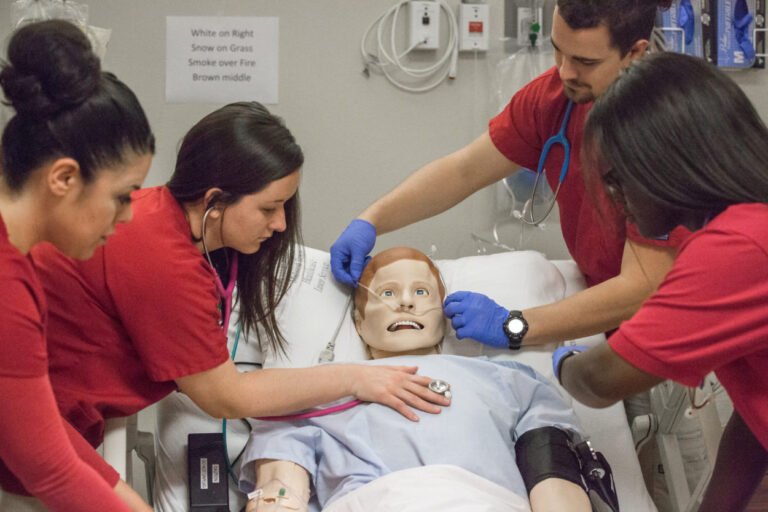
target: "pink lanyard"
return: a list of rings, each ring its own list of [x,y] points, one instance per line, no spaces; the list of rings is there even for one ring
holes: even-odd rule
[[[233,258],[230,267],[229,278],[227,287],[225,288],[215,268],[211,268],[214,274],[216,287],[221,298],[224,299],[225,306],[222,318],[222,328],[227,332],[232,310],[232,305],[234,288],[237,280],[238,266],[238,253],[233,250]]]
[[[346,410],[361,404],[360,400],[355,399],[353,400],[325,408],[316,409],[302,413],[280,416],[273,416],[259,417],[255,419],[267,421],[290,421],[300,419],[304,419],[322,416]]]

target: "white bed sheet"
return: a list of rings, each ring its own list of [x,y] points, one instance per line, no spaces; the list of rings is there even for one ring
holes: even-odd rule
[[[262,354],[253,343],[240,341],[236,361],[263,362],[266,367],[306,366],[314,364],[336,329],[340,327],[336,342],[336,361],[360,360],[366,358],[363,346],[355,332],[350,315],[346,314],[348,303],[347,293],[331,278],[328,253],[307,248],[301,272],[281,307],[278,316],[289,344],[288,356],[282,357],[269,353]],[[438,261],[449,291],[467,289],[487,294],[504,305],[521,309],[554,301],[583,289],[586,284],[573,261],[548,261],[541,254],[530,251],[515,252]],[[156,511],[163,512],[189,511],[186,470],[186,445],[187,433],[221,432],[221,422],[204,415],[185,395],[174,393],[159,404],[157,418],[157,470],[154,491]],[[612,466],[622,509],[634,512],[655,512],[656,508],[645,488],[622,404],[599,410],[572,401],[575,410],[596,449],[602,451]],[[473,342],[459,342],[452,334],[446,337],[443,352],[470,356],[483,355],[501,359],[514,359],[530,365],[551,379],[551,346],[523,350],[515,355],[506,350],[492,349]],[[230,458],[236,458],[247,439],[248,428],[243,421],[229,421],[227,436]],[[244,504],[244,497],[230,485],[230,510],[239,511]],[[576,341],[581,344],[599,343],[604,337],[595,336]],[[230,330],[230,345],[234,337],[234,329]]]

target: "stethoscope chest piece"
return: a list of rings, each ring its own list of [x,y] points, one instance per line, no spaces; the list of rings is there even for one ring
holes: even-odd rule
[[[438,379],[436,379],[431,381],[428,385],[428,389],[438,394],[443,395],[446,399],[451,399],[451,388],[450,384],[445,381]]]

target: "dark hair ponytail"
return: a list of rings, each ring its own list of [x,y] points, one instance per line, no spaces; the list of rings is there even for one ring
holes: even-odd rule
[[[72,157],[80,164],[83,180],[90,182],[98,169],[123,162],[129,149],[137,154],[154,153],[154,138],[145,114],[134,94],[112,74],[101,70],[100,63],[84,33],[74,25],[62,20],[51,20],[26,25],[14,33],[8,47],[8,59],[0,71],[0,83],[7,103],[17,112],[5,128],[2,138],[2,163],[4,179],[12,191],[20,190],[32,172],[48,160],[59,157]]]

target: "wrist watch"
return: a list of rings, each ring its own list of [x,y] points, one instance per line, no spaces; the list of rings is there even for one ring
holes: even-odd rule
[[[528,330],[528,324],[523,316],[521,311],[514,310],[509,313],[503,324],[503,330],[508,339],[509,344],[508,347],[511,350],[519,350],[521,347],[523,339]]]

